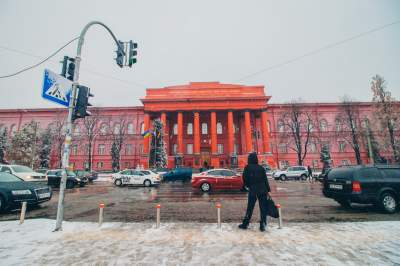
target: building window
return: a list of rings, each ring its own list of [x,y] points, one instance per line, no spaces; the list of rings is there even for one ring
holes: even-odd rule
[[[342,166],[346,166],[350,165],[350,161],[346,159],[344,160],[342,160],[341,164],[342,162]]]
[[[324,147],[328,149],[330,152],[330,143],[328,142],[322,142],[321,145],[321,149],[325,148]]]
[[[193,144],[187,144],[187,148],[186,146],[187,150],[187,154],[193,154]]]
[[[107,124],[103,123],[102,125],[101,123],[100,130],[100,135],[106,135],[107,133],[108,128]]]
[[[281,143],[278,145],[279,153],[286,153],[288,152],[287,148],[287,144],[285,143]]]
[[[77,125],[74,129],[73,135],[75,136],[79,136],[80,134],[80,127],[78,126]]]
[[[223,128],[222,129],[222,125],[219,121],[217,124],[217,134],[222,134]]]
[[[104,163],[102,162],[97,162],[97,168],[100,169],[104,167]]]
[[[320,131],[322,132],[326,132],[327,130],[327,121],[324,119],[323,118],[320,122]]]
[[[140,125],[140,134],[143,134],[144,132],[144,125],[143,121]]]
[[[283,161],[279,161],[279,168],[281,169],[285,169],[289,167],[289,162],[286,160],[281,160]]]
[[[85,170],[89,170],[89,162],[84,162],[83,165],[83,169]]]
[[[173,126],[173,135],[178,135],[178,125],[175,123]]]
[[[71,151],[72,155],[77,155],[77,149],[78,151],[77,146],[78,145],[73,145]]]
[[[177,153],[177,144],[173,144],[173,155],[176,155]]]
[[[202,134],[204,135],[208,134],[208,127],[207,123],[202,123]]]
[[[134,127],[132,123],[129,123],[127,126],[127,133],[130,134],[134,134]]]
[[[285,130],[284,124],[283,120],[279,120],[277,124],[277,126],[278,132],[283,133]]]
[[[133,150],[132,148],[132,144],[127,144],[125,147],[125,154],[128,155],[132,155],[132,150]]]
[[[223,154],[224,152],[224,148],[223,144],[217,144],[217,148],[218,154]]]
[[[98,147],[98,154],[100,155],[104,155],[105,153],[105,144],[99,144]]]
[[[346,144],[344,141],[340,141],[338,142],[339,152],[345,152]]]
[[[129,162],[125,162],[124,165],[125,168],[129,168],[130,167],[130,163]]]
[[[336,119],[335,122],[336,131],[338,132],[342,131],[342,123],[340,119]]]
[[[187,135],[192,135],[193,133],[193,124],[192,123],[188,123],[187,126]]]
[[[369,127],[369,125],[370,123],[368,118],[364,118],[362,122],[362,126],[364,129],[368,129]]]
[[[139,147],[139,153],[142,154],[143,154],[143,144],[140,144]]]
[[[114,134],[116,135],[120,134],[121,127],[119,123],[115,123],[117,124],[114,124]]]

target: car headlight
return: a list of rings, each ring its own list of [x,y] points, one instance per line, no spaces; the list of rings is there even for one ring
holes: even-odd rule
[[[11,191],[13,195],[30,195],[32,194],[30,190],[15,190]]]
[[[31,179],[32,177],[33,176],[29,175],[25,177],[27,179]]]
[[[79,183],[81,180],[80,178],[76,178],[76,179]]]

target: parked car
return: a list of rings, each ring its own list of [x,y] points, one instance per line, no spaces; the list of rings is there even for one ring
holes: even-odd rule
[[[87,180],[89,182],[93,182],[93,180],[97,179],[98,176],[97,173],[83,170],[76,170],[74,171],[78,178],[81,178],[83,180]]]
[[[227,169],[213,169],[197,174],[193,174],[191,182],[193,189],[199,189],[204,192],[208,192],[212,190],[245,190],[243,182],[242,176],[231,170]]]
[[[128,169],[121,171],[112,175],[112,179],[113,183],[117,186],[134,185],[144,185],[145,187],[149,187],[153,185],[157,185],[160,183],[161,179],[159,175],[152,172],[148,170],[141,170]],[[148,174],[143,173],[142,171],[148,172],[146,173]]]
[[[394,213],[398,208],[400,197],[400,166],[381,166],[378,165],[374,166],[358,166],[334,168],[328,172],[323,183],[323,193],[325,197],[332,198],[344,207],[350,207],[352,203],[373,204],[380,207],[384,211],[388,213]]]
[[[273,178],[276,180],[280,179],[281,180],[283,181],[291,179],[297,180],[301,179],[302,180],[306,180],[308,175],[308,171],[307,167],[303,166],[292,166],[294,167],[289,167],[285,170],[279,170],[274,172],[273,174]]]
[[[162,175],[163,180],[166,181],[173,181],[180,180],[184,181],[186,180],[190,180],[192,176],[192,169],[190,168],[175,168]]]
[[[151,170],[141,170],[139,171],[145,175],[149,175],[153,177],[151,178],[161,181],[162,179],[162,175]]]
[[[66,188],[70,189],[76,187],[76,186],[83,187],[87,184],[87,180],[82,180],[81,178],[77,177],[75,173],[72,171],[67,170],[67,177]],[[55,169],[53,170],[49,170],[47,173],[48,185],[50,186],[59,188],[60,186],[62,174],[63,169]]]
[[[50,200],[52,196],[52,192],[50,187],[41,183],[27,182],[20,178],[14,175],[4,172],[0,172],[0,212],[19,205],[24,201],[31,205],[37,205],[46,201]]]
[[[36,172],[32,169],[26,166],[20,165],[0,165],[0,172],[4,172],[12,174],[19,177],[25,181],[33,182],[34,181],[45,182],[46,180],[46,175],[41,173]]]
[[[46,174],[49,169],[47,168],[39,168],[34,170],[36,171],[34,172],[40,173],[46,175]]]
[[[155,168],[151,170],[154,171],[152,172],[162,175],[170,171],[169,170],[168,168]]]

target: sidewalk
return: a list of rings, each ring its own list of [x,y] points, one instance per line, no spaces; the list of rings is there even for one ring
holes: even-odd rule
[[[160,229],[156,229],[153,223],[105,223],[100,229],[96,223],[82,222],[64,222],[62,232],[52,232],[56,221],[44,219],[26,220],[22,226],[16,221],[0,222],[0,265],[142,265],[392,265],[400,263],[400,222],[309,223],[290,224],[279,230],[274,222],[265,233],[258,232],[258,224],[252,224],[248,231],[237,230],[237,224],[223,224],[222,229],[218,229],[216,224],[186,223],[176,223],[162,224]]]

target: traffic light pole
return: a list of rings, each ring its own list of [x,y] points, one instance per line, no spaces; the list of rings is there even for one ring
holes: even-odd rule
[[[54,231],[58,231],[62,230],[62,223],[64,215],[64,205],[65,193],[67,177],[67,171],[69,167],[69,163],[70,147],[72,140],[72,135],[73,123],[72,118],[74,110],[78,84],[79,77],[79,73],[81,57],[81,52],[84,42],[85,35],[89,28],[93,25],[99,25],[104,27],[110,34],[119,47],[118,41],[113,33],[106,25],[101,22],[97,21],[92,21],[85,26],[82,31],[80,35],[78,44],[77,49],[77,54],[75,58],[75,68],[71,93],[68,111],[68,115],[66,129],[66,135],[64,145],[62,160],[62,166],[63,170],[60,185],[59,198],[58,203],[56,223],[56,227]]]

